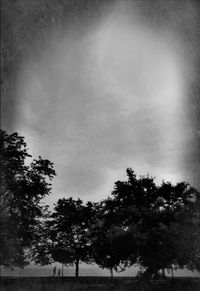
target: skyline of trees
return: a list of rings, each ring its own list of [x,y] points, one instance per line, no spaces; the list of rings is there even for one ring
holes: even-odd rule
[[[143,275],[150,278],[154,275],[164,275],[164,270],[186,267],[190,270],[200,270],[200,193],[184,181],[174,184],[163,181],[160,186],[155,184],[155,178],[148,175],[137,177],[134,171],[130,168],[126,169],[127,180],[115,182],[113,190],[108,198],[96,203],[90,202],[85,203],[80,199],[75,199],[71,197],[59,199],[55,205],[53,210],[49,212],[47,204],[43,207],[40,203],[41,199],[50,193],[51,187],[51,181],[55,175],[55,171],[51,162],[40,157],[29,164],[25,160],[31,157],[28,153],[24,138],[15,133],[9,135],[1,129],[1,257],[1,264],[7,266],[23,266],[31,261],[43,265],[59,262],[63,265],[75,265],[75,276],[79,277],[79,266],[80,262],[95,263],[102,268],[108,269],[113,277],[113,270],[120,272],[133,265],[138,265],[143,271]]]

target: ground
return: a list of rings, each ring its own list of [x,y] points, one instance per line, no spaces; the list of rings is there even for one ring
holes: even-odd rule
[[[187,277],[177,278],[172,279],[170,278],[160,280],[149,283],[139,279],[127,277],[120,277],[112,279],[108,277],[81,277],[77,279],[73,277],[34,277],[8,278],[3,277],[5,278],[1,278],[1,291],[68,291],[74,291],[97,290],[106,291],[110,290],[127,291],[200,291],[200,278],[191,278]]]

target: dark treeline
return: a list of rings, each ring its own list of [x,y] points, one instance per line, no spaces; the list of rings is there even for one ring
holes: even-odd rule
[[[113,271],[121,271],[133,265],[138,265],[143,276],[150,279],[152,276],[165,275],[165,269],[173,271],[174,268],[186,268],[200,271],[200,193],[184,181],[173,185],[169,182],[164,182],[159,186],[155,184],[154,178],[148,175],[137,177],[131,167],[126,170],[128,180],[116,182],[110,197],[97,203],[89,202],[84,204],[81,199],[65,198],[58,200],[53,211],[49,211],[47,206],[42,206],[40,202],[51,190],[51,180],[56,174],[51,162],[40,157],[27,165],[27,158],[30,158],[24,138],[15,133],[10,135],[1,129],[1,150],[0,154],[1,162],[1,235],[0,247],[1,265],[10,267],[17,266],[23,267],[31,261],[43,265],[59,262],[66,266],[75,264],[75,274],[78,278],[80,262],[95,263],[101,267],[109,269],[112,277]]]

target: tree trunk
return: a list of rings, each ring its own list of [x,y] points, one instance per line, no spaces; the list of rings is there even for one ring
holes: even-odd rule
[[[110,269],[111,277],[112,279],[113,277],[113,268]]]
[[[78,278],[79,276],[79,259],[76,259],[75,264],[75,277]]]
[[[165,277],[165,270],[166,269],[162,268],[162,277]]]
[[[173,278],[174,278],[173,269],[173,265],[171,265],[172,277]]]
[[[63,263],[62,265],[62,278],[63,276]]]

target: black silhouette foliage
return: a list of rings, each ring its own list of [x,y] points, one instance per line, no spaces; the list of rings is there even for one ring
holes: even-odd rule
[[[40,221],[46,210],[46,206],[41,206],[40,203],[41,199],[48,195],[51,189],[51,184],[48,182],[54,177],[55,173],[51,162],[40,157],[38,160],[34,160],[29,164],[29,160],[31,157],[28,153],[26,144],[24,138],[15,133],[9,135],[5,131],[1,130],[0,135],[1,146],[0,150],[1,166],[0,176],[1,182],[0,194],[1,200],[1,236],[0,247],[1,264],[7,266],[19,266],[21,267],[27,263],[27,259],[30,255],[30,251],[34,242],[36,242],[37,232]]]
[[[89,223],[93,217],[94,208],[92,203],[88,202],[85,206],[82,201],[83,200],[78,199],[76,200],[70,197],[71,198],[67,198],[59,199],[52,214],[52,220],[50,223],[51,234],[50,235],[50,239],[52,243],[52,256],[54,260],[66,264],[75,264],[75,276],[78,277],[79,273],[79,262],[85,262],[87,263],[91,261],[91,253],[90,240],[88,236]]]

